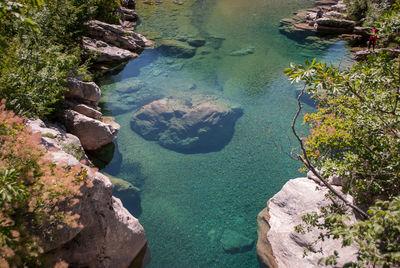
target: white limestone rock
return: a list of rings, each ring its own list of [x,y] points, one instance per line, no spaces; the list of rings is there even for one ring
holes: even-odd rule
[[[261,267],[320,267],[317,262],[320,258],[328,256],[335,250],[339,252],[338,267],[342,267],[345,263],[356,260],[356,253],[358,248],[354,245],[342,249],[340,240],[327,239],[323,242],[319,241],[316,245],[311,246],[312,251],[303,259],[303,254],[306,247],[314,242],[319,234],[319,230],[313,230],[303,235],[296,232],[294,227],[302,223],[301,216],[312,211],[316,211],[321,207],[329,204],[330,201],[325,198],[325,194],[328,192],[327,188],[318,186],[321,190],[316,190],[317,184],[312,180],[305,178],[297,178],[287,182],[280,191],[269,200],[266,208],[260,212],[257,219],[258,223],[258,231],[257,254]],[[321,246],[323,249],[323,253],[317,252]],[[337,191],[342,188],[334,186]],[[351,196],[347,196],[348,200],[352,200]]]
[[[70,110],[65,110],[62,115],[62,120],[68,132],[69,132],[77,136],[81,142],[84,149],[87,150],[96,150],[107,144],[112,142],[115,138],[114,134],[118,131],[114,127],[110,125],[78,113],[78,112]]]
[[[65,93],[65,97],[69,99],[74,99],[82,102],[91,104],[97,106],[98,103],[101,97],[101,91],[99,87],[93,82],[87,82],[81,81],[75,78],[69,78],[67,82],[67,86],[69,90]]]
[[[83,48],[87,51],[95,54],[94,61],[102,63],[114,63],[125,62],[137,57],[138,55],[137,53],[111,45],[110,45],[103,41],[87,37],[83,37]]]

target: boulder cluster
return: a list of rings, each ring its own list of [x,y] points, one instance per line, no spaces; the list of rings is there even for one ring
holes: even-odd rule
[[[91,186],[85,186],[80,189],[82,194],[77,197],[79,201],[72,208],[73,214],[80,215],[76,227],[63,226],[52,239],[43,245],[44,252],[50,262],[56,262],[60,259],[64,260],[72,267],[129,267],[134,263],[138,267],[142,267],[150,261],[150,253],[148,249],[146,236],[143,228],[137,219],[130,214],[123,206],[120,200],[112,195],[113,188],[109,178],[90,167],[87,157],[78,138],[72,134],[66,133],[62,126],[47,124],[39,120],[30,120],[27,124],[32,133],[42,133],[41,143],[53,162],[58,163],[71,167],[79,165],[86,169]]]
[[[113,186],[109,178],[92,168],[93,164],[88,158],[86,153],[98,150],[108,144],[112,143],[120,126],[111,118],[103,116],[98,107],[102,92],[96,83],[84,81],[76,77],[67,78],[64,104],[66,108],[60,115],[60,124],[46,124],[40,120],[29,120],[27,124],[32,133],[42,133],[41,142],[51,161],[68,167],[81,166],[87,170],[89,184],[80,189],[81,195],[76,197],[79,201],[72,208],[72,213],[79,215],[77,226],[62,226],[52,240],[45,243],[43,249],[49,262],[54,263],[61,259],[65,261],[72,267],[143,267],[150,261],[150,255],[144,230],[139,221],[124,208],[120,200],[113,196]],[[143,49],[152,45],[145,37],[132,31],[131,27],[138,18],[137,13],[133,10],[135,2],[131,0],[123,0],[121,9],[121,25],[109,24],[95,20],[87,22],[87,30],[88,36],[83,37],[83,47],[86,52],[96,55],[94,62],[119,64],[137,56]],[[114,191],[137,196],[140,191],[131,185],[113,177],[115,185]]]
[[[280,31],[284,34],[290,37],[308,36],[313,34],[326,35],[340,35],[344,34],[351,35],[351,38],[356,39],[362,39],[368,37],[372,30],[371,28],[358,26],[357,22],[349,19],[345,13],[347,8],[343,1],[331,0],[321,0],[317,2],[316,7],[308,9],[300,10],[291,18],[285,18],[280,21]]]
[[[66,85],[68,90],[65,94],[65,103],[68,108],[61,114],[61,121],[68,132],[78,137],[84,149],[88,151],[95,151],[110,143],[114,140],[116,132],[119,130],[119,125],[108,118],[104,118],[98,108],[98,104],[101,97],[101,89],[93,82],[86,82],[76,78],[70,77]],[[87,36],[83,37],[83,47],[86,52],[94,54],[94,62],[98,64],[107,64],[120,65],[137,56],[144,48],[152,46],[152,43],[143,36],[134,32],[132,29],[139,17],[135,10],[131,9],[135,7],[135,1],[129,0],[124,0],[119,10],[121,18],[120,25],[110,24],[96,20],[87,22]],[[109,67],[101,66],[106,69]]]
[[[120,127],[117,123],[109,124],[102,122],[102,113],[98,110],[97,106],[101,96],[101,89],[93,82],[84,82],[74,78],[69,78],[67,85],[68,90],[65,94],[65,103],[69,108],[63,111],[61,116],[61,120],[68,132],[78,137],[84,149],[89,151],[96,150],[113,141],[115,137],[114,135]]]
[[[144,48],[153,46],[151,45],[153,44],[142,35],[134,32],[132,29],[139,17],[135,10],[132,9],[134,1],[122,1],[123,6],[120,7],[118,11],[121,17],[120,25],[110,24],[96,20],[94,20],[87,22],[87,32],[88,36],[83,37],[83,47],[85,51],[91,55],[94,55],[94,61],[101,64],[116,64],[124,62],[136,57]]]

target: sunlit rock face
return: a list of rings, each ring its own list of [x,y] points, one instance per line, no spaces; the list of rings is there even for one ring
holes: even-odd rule
[[[44,136],[40,139],[44,149],[48,152],[50,160],[55,163],[71,167],[79,165],[87,170],[89,185],[85,185],[80,189],[81,195],[76,197],[78,201],[71,209],[73,214],[79,215],[78,224],[74,227],[66,225],[58,229],[51,240],[43,241],[42,246],[47,259],[50,264],[58,262],[60,259],[68,263],[72,267],[144,267],[150,260],[150,253],[148,249],[145,231],[139,221],[126,210],[119,199],[113,196],[113,190],[135,190],[133,186],[123,188],[120,184],[112,185],[109,178],[88,166],[89,162],[78,138],[71,134],[67,133],[58,125],[47,125],[39,119],[26,122],[32,133],[40,133]]]
[[[269,200],[266,208],[260,212],[257,219],[258,223],[258,231],[257,254],[259,262],[261,267],[321,267],[318,263],[319,259],[331,255],[336,250],[339,254],[337,266],[341,267],[345,264],[352,261],[356,261],[357,246],[353,245],[342,249],[342,241],[327,238],[323,241],[316,241],[321,230],[313,229],[305,234],[297,233],[294,227],[302,223],[302,216],[313,211],[319,211],[319,208],[331,204],[331,200],[326,197],[328,189],[315,183],[312,179],[304,178],[297,178],[289,181],[284,185],[282,189]],[[346,198],[352,203],[353,198],[347,194]],[[341,186],[333,186],[337,191],[341,191]],[[309,247],[310,251],[303,257],[304,251]],[[355,221],[354,214],[351,220]],[[316,190],[317,185],[320,189]],[[319,251],[322,247],[323,251]]]

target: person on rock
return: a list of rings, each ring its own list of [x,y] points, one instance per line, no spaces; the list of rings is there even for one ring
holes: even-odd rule
[[[370,36],[368,42],[368,49],[369,51],[372,44],[372,51],[374,51],[378,37],[377,36],[377,30],[374,28],[371,35]]]

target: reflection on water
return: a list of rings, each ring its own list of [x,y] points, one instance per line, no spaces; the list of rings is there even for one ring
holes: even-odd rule
[[[333,62],[343,57],[345,50],[343,41],[330,46],[321,46],[321,43],[301,45],[278,33],[279,20],[290,15],[295,10],[313,5],[310,0],[226,0],[146,1],[151,4],[137,3],[138,11],[143,17],[137,31],[145,34],[160,44],[165,40],[173,40],[185,45],[194,44],[195,54],[192,58],[178,58],[161,55],[159,49],[145,51],[139,58],[129,63],[121,73],[108,78],[102,87],[104,95],[104,109],[114,116],[121,127],[116,144],[116,156],[104,171],[128,181],[141,190],[141,200],[130,200],[140,204],[128,204],[127,207],[141,207],[140,220],[146,231],[153,257],[150,267],[258,267],[255,247],[246,246],[244,252],[234,253],[225,252],[227,240],[233,245],[256,240],[256,216],[265,206],[268,199],[279,190],[288,179],[302,175],[297,172],[299,164],[287,157],[284,152],[295,146],[290,131],[290,124],[296,109],[296,86],[291,86],[281,71],[292,62],[302,63],[305,57],[315,57]],[[154,100],[166,97],[178,99],[194,96],[210,96],[239,104],[244,114],[237,120],[232,138],[228,144],[218,151],[199,154],[183,154],[166,149],[154,142],[145,140],[130,129],[131,116],[142,106]],[[313,106],[305,105],[305,111],[311,111]]]

